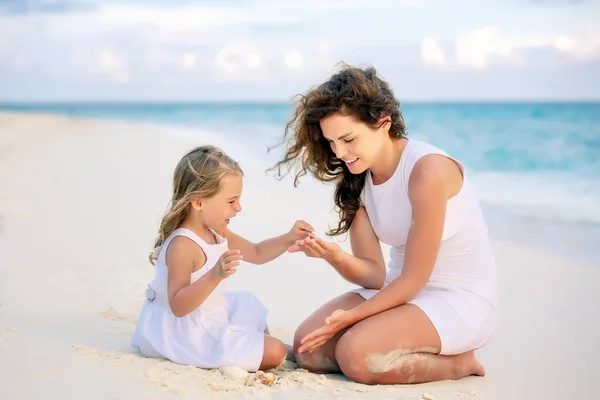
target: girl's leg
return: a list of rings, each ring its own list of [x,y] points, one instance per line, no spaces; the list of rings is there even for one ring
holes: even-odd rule
[[[335,351],[336,359],[343,373],[353,381],[366,384],[389,384],[418,383],[451,379],[458,379],[470,375],[484,375],[484,369],[476,360],[473,351],[453,356],[439,355],[441,344],[437,331],[425,313],[418,306],[406,304],[370,317],[358,323],[346,331],[337,343]]]
[[[295,359],[293,351],[293,347],[289,345],[284,343],[284,346],[286,350],[286,356],[285,358],[286,360],[295,361]],[[265,329],[264,333],[269,336],[271,335],[267,325],[267,327]]]
[[[264,337],[264,351],[262,360],[260,366],[259,370],[267,370],[278,367],[285,361],[286,355],[286,349],[284,343],[280,340],[269,335],[265,334]]]
[[[340,370],[335,358],[335,348],[337,340],[341,337],[344,331],[341,332],[321,347],[312,353],[307,352],[300,354],[297,352],[302,338],[313,331],[323,326],[327,317],[336,310],[341,309],[348,310],[360,304],[365,301],[358,293],[346,293],[333,299],[317,310],[303,322],[297,329],[295,333],[293,350],[295,358],[300,367],[308,370],[312,372],[326,373],[339,372]]]

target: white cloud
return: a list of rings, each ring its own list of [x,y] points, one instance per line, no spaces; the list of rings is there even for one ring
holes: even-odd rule
[[[98,56],[98,65],[100,69],[97,73],[108,75],[115,83],[126,83],[131,79],[124,59],[117,54],[113,49],[103,49]]]
[[[285,67],[291,70],[296,70],[302,67],[303,63],[303,56],[300,52],[296,51],[289,51],[285,53],[284,63]]]
[[[600,33],[591,25],[587,25],[581,32],[569,35],[563,34],[548,36],[531,35],[527,36],[516,36],[503,33],[498,26],[489,26],[475,30],[457,39],[454,45],[455,65],[459,67],[478,69],[484,69],[495,63],[499,62],[522,66],[523,61],[518,51],[529,49],[552,49],[562,53],[578,61],[585,61],[600,60]],[[422,44],[422,52],[426,51],[425,44]],[[437,64],[442,67],[446,67],[446,64]]]
[[[490,59],[494,57],[512,57],[516,44],[514,40],[502,38],[497,27],[486,27],[472,32],[465,36],[458,39],[455,45],[455,49],[456,63],[460,66],[469,67],[479,69],[487,67]]]
[[[214,65],[217,75],[221,81],[234,82],[249,82],[258,80],[263,77],[265,65],[269,55],[266,51],[261,52],[257,47],[245,39],[237,38],[226,44],[219,50],[214,59]]]
[[[103,23],[116,27],[126,27],[143,25],[172,31],[191,31],[210,28],[229,26],[236,24],[253,20],[250,14],[230,8],[209,6],[185,6],[177,8],[160,8],[124,6],[107,6],[100,9],[97,16]]]
[[[191,53],[186,53],[181,56],[181,64],[183,69],[190,70],[195,68],[197,64],[197,58],[195,54]]]
[[[421,46],[421,59],[423,64],[431,66],[446,67],[447,63],[447,59],[444,50],[440,46],[437,40],[430,38],[426,37],[422,39]]]
[[[302,3],[313,3],[310,7],[329,11],[342,10],[357,10],[379,8],[390,9],[421,8],[427,8],[433,5],[434,1],[426,0],[396,0],[392,1],[386,0],[371,0],[367,1],[361,0],[344,0],[322,1],[317,0],[309,1],[306,0]]]
[[[580,61],[596,60],[600,58],[600,30],[591,24],[584,27],[584,34],[580,37],[570,37],[566,35],[561,35],[553,39],[552,43],[553,47],[562,52],[569,54],[576,59]]]
[[[256,53],[251,53],[247,54],[246,64],[248,68],[254,69],[261,68],[263,65],[263,61],[261,57]]]
[[[519,51],[530,49],[551,49],[564,54],[577,61],[587,61],[600,60],[600,32],[592,25],[587,24],[579,33],[550,35],[543,36],[537,35],[510,35],[503,33],[498,26],[490,26],[474,30],[465,35],[458,37],[453,44],[454,53],[451,61],[438,41],[429,37],[424,37],[420,43],[421,60],[424,65],[435,66],[441,68],[450,68],[485,69],[494,64],[501,63],[516,66],[523,66],[523,61]]]
[[[579,14],[563,9],[556,11],[545,9],[539,22],[529,23],[537,15],[535,10],[520,11],[506,7],[488,12],[474,7],[466,9],[438,0],[400,0],[396,2],[380,0],[284,1],[264,0],[259,1],[207,2],[202,5],[187,5],[157,6],[155,2],[144,6],[116,5],[116,1],[99,3],[98,8],[79,9],[75,12],[0,14],[0,97],[6,98],[20,91],[19,86],[30,87],[30,80],[53,82],[56,87],[68,86],[80,91],[93,90],[119,91],[140,86],[159,96],[163,88],[180,91],[193,86],[198,93],[210,85],[226,86],[243,92],[248,85],[274,85],[283,93],[296,91],[295,87],[305,87],[325,77],[339,61],[373,64],[392,79],[400,74],[407,82],[417,78],[421,65],[436,67],[422,69],[442,83],[448,70],[486,70],[492,64],[507,72],[506,64],[523,65],[523,55],[529,49],[549,49],[564,56],[565,64],[555,68],[569,68],[598,59],[600,46],[598,30],[582,28],[586,20],[600,20],[587,10]],[[442,85],[436,84],[436,90],[443,90]],[[398,65],[407,67],[399,73]]]

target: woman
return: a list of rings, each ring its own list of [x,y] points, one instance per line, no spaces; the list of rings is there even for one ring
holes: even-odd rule
[[[476,360],[474,351],[488,342],[496,325],[497,313],[497,297],[494,259],[480,207],[461,163],[433,145],[407,138],[399,105],[388,83],[381,79],[373,68],[361,69],[345,65],[338,73],[300,98],[284,137],[288,144],[284,158],[273,167],[283,177],[282,167],[290,167],[301,160],[301,169],[295,179],[309,171],[317,180],[336,183],[334,199],[340,216],[339,225],[328,233],[331,237],[349,232],[352,254],[342,251],[338,245],[313,236],[297,242],[290,251],[303,251],[308,257],[320,257],[333,266],[343,278],[362,287],[332,300],[316,311],[297,328],[293,350],[300,366],[314,372],[341,372],[356,382],[371,384],[416,383],[461,378],[470,375],[484,375],[484,369]],[[379,241],[391,246],[391,260],[387,272]]]

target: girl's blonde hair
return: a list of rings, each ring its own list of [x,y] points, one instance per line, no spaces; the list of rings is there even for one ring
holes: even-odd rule
[[[243,174],[239,164],[217,147],[212,145],[205,145],[193,149],[183,156],[175,168],[173,177],[172,196],[168,210],[163,217],[160,224],[159,234],[154,243],[154,250],[149,257],[150,261],[153,265],[159,254],[160,248],[166,239],[183,221],[188,216],[190,202],[197,197],[208,198],[213,196],[219,191],[222,178],[228,174]]]

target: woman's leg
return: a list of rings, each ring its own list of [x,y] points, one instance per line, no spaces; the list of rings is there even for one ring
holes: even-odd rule
[[[293,350],[296,361],[300,367],[308,370],[312,372],[326,373],[339,372],[340,370],[335,359],[335,347],[337,341],[344,331],[341,332],[321,347],[312,353],[307,352],[298,354],[301,339],[308,334],[323,326],[326,318],[332,314],[335,310],[342,309],[347,310],[355,307],[365,301],[358,293],[346,293],[333,299],[321,307],[305,320],[297,329],[295,333]]]
[[[406,304],[370,317],[358,323],[346,331],[338,341],[335,350],[335,357],[340,368],[347,377],[356,382],[368,384],[389,384],[418,383],[451,379],[458,379],[470,375],[484,375],[484,369],[476,360],[473,351],[453,356],[439,355],[441,344],[437,331],[425,313],[418,306]]]

